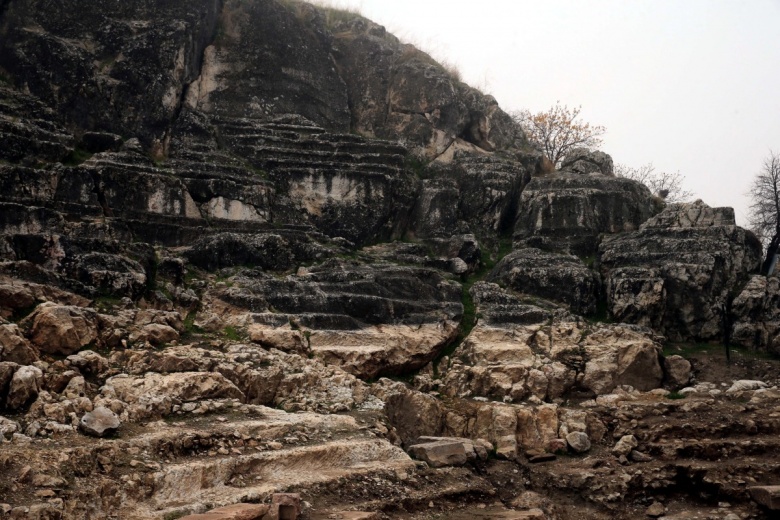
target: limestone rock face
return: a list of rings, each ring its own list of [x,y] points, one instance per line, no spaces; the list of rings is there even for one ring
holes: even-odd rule
[[[639,231],[605,238],[599,250],[600,267],[604,276],[610,313],[617,320],[649,326],[674,340],[691,339],[719,339],[722,333],[722,308],[729,296],[758,265],[761,254],[760,245],[753,234],[735,225],[733,211],[729,208],[711,208],[699,201],[692,203],[671,205],[661,213],[643,224]]]
[[[442,393],[449,396],[479,396],[516,402],[531,398],[546,400],[557,399],[575,391],[599,395],[608,393],[620,385],[629,385],[644,391],[659,387],[663,379],[660,344],[654,343],[651,332],[618,325],[590,324],[559,309],[530,305],[493,284],[477,283],[471,290],[478,310],[482,317],[461,346],[453,355],[453,360],[444,377]]]
[[[434,163],[424,168],[420,191],[412,213],[411,230],[416,238],[425,239],[427,243],[432,239],[444,239],[465,234],[475,234],[481,237],[492,237],[510,232],[517,215],[517,210],[521,192],[528,182],[537,164],[530,154],[518,154],[523,160],[510,160],[496,156],[469,152],[457,152],[449,164]]]
[[[596,311],[596,305],[600,287],[600,281],[597,273],[587,268],[578,257],[547,252],[532,247],[514,251],[503,258],[488,276],[486,280],[517,291],[566,304],[572,312],[585,315],[592,314]]]
[[[227,118],[251,118],[262,119],[270,116],[295,113],[337,131],[349,131],[350,117],[346,85],[337,71],[331,54],[332,38],[319,11],[312,6],[304,4],[286,4],[276,1],[247,3],[237,0],[229,0],[222,6],[220,33],[204,51],[201,72],[186,92],[186,102],[190,108]]]
[[[8,117],[0,127],[3,146],[0,152],[0,159],[11,161],[18,161],[25,158],[33,158],[52,161],[64,160],[69,154],[74,142],[73,136],[69,134],[57,112],[32,96],[0,85],[0,102],[4,115]]]
[[[735,343],[750,348],[762,350],[774,353],[780,353],[780,280],[776,277],[766,277],[757,275],[751,277],[740,293],[734,298],[731,308],[733,319],[733,325],[731,338]]]
[[[199,239],[189,250],[185,255],[193,264],[208,270],[215,270],[226,267],[251,264],[268,270],[283,270],[290,267],[294,258],[290,245],[281,235],[261,234],[245,234],[221,233]]]
[[[595,256],[599,243],[599,235],[603,233],[617,233],[637,230],[639,226],[655,213],[655,202],[648,188],[640,183],[628,179],[598,175],[580,175],[568,173],[557,173],[552,175],[533,178],[523,192],[520,201],[519,213],[514,230],[516,240],[533,247],[573,254],[583,257]]]
[[[32,317],[31,336],[31,341],[43,352],[54,354],[72,354],[98,340],[98,330],[97,313],[92,309],[58,305],[51,303],[44,303],[39,306]]]
[[[75,4],[65,2],[52,5],[34,0],[18,0],[6,3],[0,40],[0,65],[14,77],[24,78],[22,82],[36,96],[53,105],[68,119],[88,130],[108,130],[117,134],[142,136],[145,142],[164,141],[165,128],[177,113],[186,85],[196,78],[205,47],[216,31],[219,3],[205,0],[196,3],[186,2],[111,3],[85,13]],[[143,110],[124,110],[128,106],[143,107]]]
[[[413,46],[403,44],[382,27],[364,18],[358,16],[340,23],[334,32],[335,59],[343,73],[352,104],[352,126],[364,135],[404,140],[421,156],[432,159],[442,156],[449,158],[455,149],[465,149],[491,151],[525,146],[527,142],[525,136],[509,115],[502,111],[492,96],[486,96],[462,83],[450,72]]]
[[[458,285],[445,279],[435,270],[378,263],[371,265],[333,259],[283,279],[272,276],[249,272],[235,278],[237,286],[217,292],[215,308],[228,306],[244,310],[243,318],[232,318],[237,323],[250,326],[251,334],[262,344],[286,350],[303,350],[331,364],[336,364],[361,377],[369,378],[411,370],[428,362],[455,336],[462,311]]]

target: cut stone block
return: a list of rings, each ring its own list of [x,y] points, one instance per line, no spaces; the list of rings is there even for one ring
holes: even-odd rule
[[[427,462],[430,466],[435,468],[449,466],[457,466],[464,465],[468,459],[465,447],[463,442],[459,440],[443,440],[439,441],[431,442],[411,446],[408,451],[411,456],[417,459]]]

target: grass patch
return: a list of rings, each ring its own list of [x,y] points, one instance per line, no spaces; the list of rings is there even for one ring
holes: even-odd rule
[[[341,24],[350,22],[358,18],[363,17],[359,9],[354,7],[346,8],[339,8],[329,5],[321,5],[325,18],[325,23],[329,30],[337,29]]]
[[[596,307],[596,311],[591,315],[586,317],[586,320],[591,323],[612,323],[614,322],[609,312],[608,304],[606,300],[600,298],[597,302]]]
[[[244,166],[253,174],[258,177],[265,179],[269,178],[268,172],[261,168],[254,166],[250,161],[244,161]]]
[[[405,156],[404,165],[405,169],[421,179],[427,179],[432,177],[433,173],[428,168],[428,162],[413,154],[410,153]]]
[[[231,326],[227,326],[223,329],[222,333],[225,338],[231,341],[241,341],[245,335],[240,330],[235,327]]]
[[[487,250],[482,250],[482,254],[479,268],[465,279],[462,284],[461,302],[463,306],[463,315],[457,336],[436,358],[434,362],[434,368],[443,357],[452,355],[474,328],[480,317],[476,310],[476,305],[470,293],[470,290],[476,282],[481,281],[489,274],[498,262],[512,250],[512,241],[511,237],[507,236],[501,238],[496,249],[496,253],[492,256]]]
[[[77,166],[83,163],[92,157],[92,154],[82,148],[76,147],[70,153],[64,160],[63,163],[68,166]]]
[[[182,334],[182,339],[188,339],[194,337],[192,336],[203,334],[205,331],[194,323],[196,318],[197,311],[192,310],[188,313],[183,322],[184,330]]]
[[[584,265],[589,269],[593,269],[593,268],[595,264],[595,255],[588,255],[590,256],[580,257],[580,258]]]
[[[701,342],[697,343],[669,343],[663,347],[663,356],[679,355],[686,358],[697,354],[713,352],[721,352],[725,350],[722,344],[706,343]]]
[[[666,395],[667,400],[668,399],[677,400],[686,398],[686,394],[678,393],[680,392],[673,391]]]
[[[121,298],[105,295],[107,296],[100,296],[94,299],[93,303],[95,308],[100,312],[103,313],[113,310],[115,307],[119,306],[121,302]]]

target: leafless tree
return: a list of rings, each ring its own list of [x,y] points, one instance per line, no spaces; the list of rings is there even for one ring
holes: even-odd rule
[[[576,148],[596,149],[601,143],[601,137],[605,132],[605,128],[601,126],[594,126],[589,123],[578,120],[582,107],[576,107],[571,109],[557,101],[555,106],[546,111],[535,114],[526,109],[514,112],[512,116],[516,123],[522,127],[530,141],[538,145],[557,168],[568,152]]]
[[[635,180],[644,184],[655,194],[659,195],[668,202],[682,202],[693,198],[693,192],[685,189],[683,185],[685,177],[678,172],[673,173],[656,171],[652,163],[637,168],[633,168],[622,164],[615,165],[615,175]]]
[[[761,239],[766,248],[766,255],[761,268],[762,274],[767,274],[780,245],[780,155],[771,150],[769,155],[765,160],[760,173],[755,177],[748,193],[751,199],[749,222],[752,229]]]

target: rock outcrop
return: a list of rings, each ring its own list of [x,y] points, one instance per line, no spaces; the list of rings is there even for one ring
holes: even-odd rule
[[[736,226],[732,208],[711,208],[699,201],[686,204],[673,204],[645,223],[635,232],[606,237],[599,250],[600,269],[604,276],[610,314],[617,320],[648,326],[674,340],[699,339],[703,340],[720,339],[723,335],[728,303],[734,297],[751,272],[755,272],[761,257],[761,245],[752,233]]]
[[[570,151],[562,160],[560,170],[563,171],[570,171],[574,173],[586,175],[589,174],[599,174],[607,176],[614,176],[614,168],[611,156],[601,151],[594,151],[584,148],[577,148]]]
[[[258,273],[246,272],[233,278],[238,285],[216,292],[213,310],[234,314],[225,322],[249,327],[253,339],[262,345],[316,356],[331,364],[339,365],[356,375],[366,378],[402,373],[419,368],[430,361],[455,337],[463,309],[458,285],[445,279],[435,270],[384,264],[365,265],[355,262],[333,259],[281,279]]]
[[[564,311],[540,307],[524,302],[510,293],[501,290],[494,284],[478,283],[471,289],[478,311],[482,317],[459,349],[454,352],[450,366],[445,373],[441,391],[448,396],[468,397],[479,396],[511,402],[520,402],[527,399],[554,400],[577,392],[592,395],[609,393],[622,384],[646,391],[659,387],[663,379],[659,345],[654,342],[649,331],[623,326],[590,324]]]
[[[712,359],[662,354],[664,341],[718,339],[727,332],[740,345],[778,352],[777,280],[752,275],[761,253],[757,238],[734,224],[733,212],[699,203],[666,206],[638,182],[614,177],[611,158],[605,153],[573,150],[557,173],[494,99],[462,83],[455,73],[356,13],[289,0],[62,2],[0,0],[0,516],[16,519],[155,519],[247,516],[325,518],[415,517],[594,519],[664,514],[688,518],[734,516],[760,519],[758,503],[780,469],[777,411],[780,377],[769,361],[736,362],[726,371],[712,369]]]
[[[533,248],[524,248],[512,252],[503,258],[488,276],[487,280],[522,293],[563,303],[574,313],[582,315],[590,315],[595,313],[600,292],[600,281],[598,275],[575,256],[552,253]]]
[[[598,248],[601,234],[611,234],[638,230],[641,224],[657,212],[657,203],[647,187],[633,180],[602,175],[584,175],[563,172],[533,178],[523,192],[520,200],[518,217],[514,229],[515,240],[532,247],[572,254],[582,257],[594,257]]]
[[[731,303],[732,324],[731,335],[731,340],[737,344],[752,349],[761,350],[780,355],[780,280],[776,277],[767,277],[756,275],[750,278]]]

